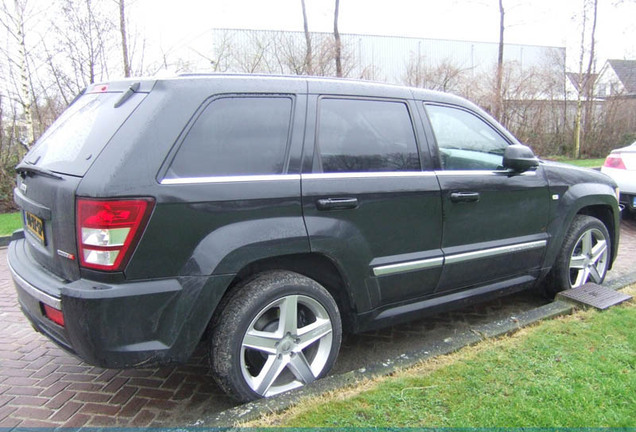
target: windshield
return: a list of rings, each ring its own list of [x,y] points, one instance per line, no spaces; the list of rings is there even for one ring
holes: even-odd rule
[[[24,159],[25,163],[61,173],[78,176],[83,176],[114,134],[146,95],[144,94],[135,94],[125,103],[118,108],[114,108],[115,103],[121,98],[121,93],[91,93],[82,96],[73,103],[53,124],[42,136]]]

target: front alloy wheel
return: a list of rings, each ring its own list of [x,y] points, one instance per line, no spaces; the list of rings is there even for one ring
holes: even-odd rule
[[[608,267],[608,242],[604,234],[597,228],[590,228],[584,232],[577,241],[573,250],[570,260],[570,284],[573,289],[579,287],[590,281],[599,284],[603,281]]]
[[[602,283],[609,268],[611,260],[611,238],[605,225],[597,218],[586,215],[576,215],[564,238],[559,254],[547,279],[539,288],[545,296],[552,298],[557,293],[561,291],[579,287],[588,282]]]

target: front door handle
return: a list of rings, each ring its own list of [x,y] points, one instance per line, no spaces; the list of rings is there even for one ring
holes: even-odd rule
[[[357,198],[326,198],[317,200],[316,204],[317,210],[334,210],[353,209],[357,208],[359,203]]]
[[[451,202],[457,203],[462,202],[477,202],[480,198],[480,194],[477,192],[453,192],[450,196]]]

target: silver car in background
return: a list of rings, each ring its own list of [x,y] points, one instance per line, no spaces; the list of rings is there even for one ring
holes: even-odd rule
[[[629,146],[613,150],[607,157],[601,171],[615,180],[619,187],[620,191],[620,202],[632,216],[636,216],[636,141]]]

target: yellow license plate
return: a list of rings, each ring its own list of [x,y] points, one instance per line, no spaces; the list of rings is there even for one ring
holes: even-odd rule
[[[36,216],[29,212],[25,212],[25,224],[29,233],[30,233],[43,244],[45,243],[44,223],[42,219]]]

